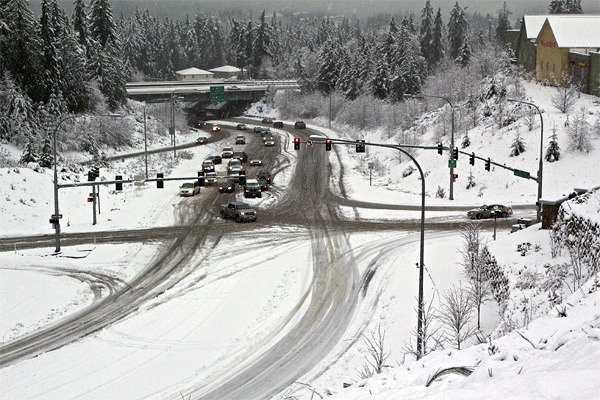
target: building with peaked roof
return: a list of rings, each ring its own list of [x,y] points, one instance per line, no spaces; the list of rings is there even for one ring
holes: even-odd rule
[[[536,15],[524,16],[521,22],[519,37],[515,50],[517,62],[528,71],[535,72],[537,79],[564,84],[564,77],[568,78],[570,82],[580,87],[582,92],[600,96],[600,15],[563,15]]]
[[[176,79],[179,81],[193,81],[208,80],[212,79],[214,74],[211,72],[203,70],[196,68],[187,68],[189,69],[180,70],[175,72]]]
[[[210,69],[209,71],[213,73],[215,78],[220,78],[229,79],[239,77],[242,70],[236,67],[235,67],[228,65],[227,65],[219,67]]]

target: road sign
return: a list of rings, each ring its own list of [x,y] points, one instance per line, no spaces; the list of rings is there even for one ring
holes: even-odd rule
[[[457,160],[451,159],[449,160],[448,161],[448,167],[451,168],[456,168],[457,162]]]
[[[368,167],[371,171],[374,167],[374,162],[368,162]]]
[[[520,177],[527,179],[531,178],[530,177],[530,173],[526,171],[515,169],[514,170],[514,175]]]
[[[306,142],[306,145],[310,147],[311,146],[313,146],[314,142],[311,140],[309,138]]]
[[[217,102],[224,101],[224,92],[225,94],[224,86],[211,86],[210,89],[210,101],[213,102]]]
[[[134,186],[145,186],[145,175],[141,174],[137,174],[139,175],[134,175]]]

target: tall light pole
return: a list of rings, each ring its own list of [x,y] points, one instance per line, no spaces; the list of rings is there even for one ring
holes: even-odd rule
[[[425,187],[425,176],[422,169],[416,159],[402,147],[408,147],[426,149],[434,149],[438,147],[406,145],[397,145],[377,143],[363,143],[361,144],[379,147],[390,148],[400,151],[410,158],[416,166],[420,174],[421,182],[421,208],[420,231],[419,271],[418,306],[417,344],[417,359],[420,359],[424,354],[424,334],[423,330],[424,314],[424,267],[425,213],[425,196],[426,192]],[[343,139],[330,139],[332,143],[355,144],[357,142]],[[322,142],[327,138],[317,135],[311,135],[310,138],[313,142]]]
[[[181,99],[184,97],[178,96],[174,96],[178,89],[176,89],[171,92],[171,121],[170,132],[172,136],[173,148],[173,157],[176,158],[176,150],[175,129],[175,119],[174,108],[175,102],[177,99]]]
[[[144,103],[143,110],[143,114],[144,122],[143,126],[144,134],[144,144],[145,164],[145,179],[148,179],[148,161],[147,142],[147,125],[146,127],[147,122],[146,117],[147,119],[146,112],[146,108],[148,104],[149,103]]]
[[[58,129],[61,125],[63,123],[68,120],[77,118],[79,116],[73,115],[69,115],[59,120],[57,124],[55,125],[53,133],[53,144],[54,184],[54,214],[52,219],[55,231],[55,252],[58,253],[61,251],[60,238],[60,224],[59,203],[58,188],[59,190],[57,167],[57,135]],[[92,117],[101,117],[105,116],[110,117],[122,117],[118,114],[110,114],[106,115],[98,115]]]
[[[453,190],[454,182],[454,166],[456,162],[453,158],[452,154],[455,146],[454,144],[455,124],[455,114],[453,105],[446,97],[434,95],[424,94],[415,95],[405,94],[404,97],[413,98],[424,98],[428,97],[441,99],[445,101],[450,105],[451,109],[451,138],[449,160],[449,165],[450,169],[449,176],[450,180],[449,189],[449,200],[454,200]]]
[[[539,114],[541,123],[540,142],[539,166],[538,171],[537,181],[538,185],[538,198],[536,202],[537,210],[537,223],[541,222],[541,205],[540,201],[542,197],[543,185],[542,187],[543,175],[543,142],[544,132],[543,117],[541,112],[538,106],[533,103],[521,100],[513,99],[506,99],[509,101],[525,104],[535,108]]]

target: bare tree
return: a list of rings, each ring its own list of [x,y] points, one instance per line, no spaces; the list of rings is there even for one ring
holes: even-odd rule
[[[482,241],[479,225],[471,221],[463,226],[461,235],[463,239],[463,247],[459,250],[462,256],[462,261],[461,263],[468,278],[468,289],[471,295],[472,300],[477,310],[477,329],[480,329],[481,321],[481,306],[490,298],[491,290],[487,277],[485,273],[481,255]]]
[[[591,128],[589,123],[587,120],[587,113],[586,109],[582,107],[580,111],[573,119],[572,123],[567,128],[567,132],[570,140],[569,147],[572,150],[576,150],[582,152],[588,152],[594,148],[591,142],[591,136],[590,132]]]
[[[445,328],[446,335],[446,339],[451,343],[460,351],[461,345],[476,332],[476,328],[470,325],[473,317],[473,302],[469,291],[461,287],[453,287],[445,293],[443,302],[439,310],[438,318]]]
[[[358,371],[361,378],[366,378],[371,377],[374,373],[378,374],[382,372],[385,362],[391,353],[384,350],[385,334],[380,324],[378,327],[377,333],[371,333],[370,337],[362,335],[365,344],[367,348],[366,362],[362,370]]]
[[[577,86],[572,83],[572,79],[569,74],[565,72],[562,77],[564,84],[562,85],[557,85],[555,93],[551,100],[552,105],[556,108],[563,113],[568,113],[572,110],[578,99],[578,90]]]
[[[432,296],[431,300],[426,304],[424,308],[422,324],[423,334],[423,340],[422,344],[423,348],[423,352],[422,356],[426,355],[432,351],[441,347],[441,343],[440,326],[435,326],[435,322],[437,319],[437,311],[434,306],[435,296]],[[405,354],[409,354],[414,356],[416,360],[419,355],[416,344],[416,340],[418,333],[416,329],[411,330],[409,337],[412,338],[405,342],[403,346],[403,350]]]

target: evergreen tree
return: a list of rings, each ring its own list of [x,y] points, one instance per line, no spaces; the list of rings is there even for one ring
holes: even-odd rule
[[[468,182],[466,188],[467,189],[469,189],[475,187],[476,185],[472,171],[471,169],[469,173],[467,180],[468,178]]]
[[[510,155],[511,157],[520,155],[521,153],[525,152],[525,144],[519,133],[517,133],[513,142],[511,145],[511,150]]]
[[[320,53],[320,61],[317,79],[317,85],[320,91],[327,94],[335,88],[340,76],[340,67],[341,53],[336,39],[332,38],[324,44],[323,48]]]
[[[374,53],[375,61],[375,70],[372,77],[370,81],[371,92],[375,98],[382,99],[382,100],[387,98],[389,92],[388,81],[388,71],[389,67],[386,58],[384,49],[381,47]]]
[[[61,76],[58,45],[60,45],[59,37],[66,27],[61,26],[62,20],[55,0],[42,0],[42,4],[40,20],[39,24],[40,28],[40,36],[42,44],[42,67],[44,71],[43,79],[44,89],[43,101],[47,102],[51,94],[56,95],[60,93],[64,83]]]
[[[557,139],[556,130],[554,126],[552,135],[550,138],[549,146],[547,149],[545,156],[545,160],[549,162],[552,162],[559,161],[561,155],[560,154],[560,148],[557,141]]]
[[[419,34],[419,38],[421,53],[425,56],[429,70],[433,67],[434,62],[433,57],[433,39],[434,23],[433,10],[431,5],[430,0],[427,0],[425,5],[422,11],[421,20],[421,24]]]
[[[4,64],[2,68],[9,71],[14,81],[34,103],[36,103],[44,99],[44,87],[43,80],[33,78],[43,76],[41,44],[38,34],[39,30],[38,25],[29,9],[27,0],[3,0],[1,4],[3,9],[5,29],[6,34],[0,42],[0,53]]]
[[[502,8],[497,12],[498,16],[498,24],[496,28],[495,37],[498,42],[502,45],[507,44],[508,40],[508,35],[507,31],[511,28],[509,18],[512,13],[509,10],[505,1]]]
[[[31,135],[25,147],[22,155],[19,161],[20,163],[25,164],[32,162],[37,162],[38,157],[36,153],[37,153],[35,149],[36,145],[35,140]]]
[[[458,56],[467,36],[468,26],[465,15],[465,10],[456,3],[450,14],[450,19],[448,25],[448,33],[450,49],[450,56],[454,61]]]
[[[472,51],[469,42],[468,36],[465,36],[465,41],[463,45],[460,50],[460,52],[458,56],[455,61],[461,65],[461,66],[466,67],[469,63],[471,59],[472,55]]]
[[[265,11],[263,10],[254,34],[253,49],[252,65],[255,77],[264,77],[264,71],[261,69],[266,60],[272,60],[273,55],[271,47],[273,39],[272,33],[272,29],[265,16]]]
[[[548,10],[550,14],[583,14],[583,12],[581,4],[581,0],[551,0]]]
[[[88,19],[86,10],[86,6],[84,0],[74,0],[74,11],[72,19],[73,28],[77,36],[77,39],[80,45],[87,49],[89,37],[89,32]]]
[[[570,140],[569,147],[572,150],[583,152],[588,152],[593,149],[590,132],[591,128],[589,123],[587,120],[587,111],[583,107],[580,112],[581,113],[576,114],[572,121],[567,128],[567,132]]]
[[[89,29],[91,38],[98,42],[101,46],[101,48],[105,48],[109,42],[113,45],[120,44],[116,32],[116,28],[109,0],[92,0],[90,7]]]
[[[441,14],[441,10],[439,7],[434,21],[433,35],[432,38],[431,50],[431,54],[428,55],[428,60],[430,63],[430,68],[436,65],[443,59],[445,54],[444,27]]]
[[[409,26],[403,26],[401,30],[396,53],[398,58],[393,61],[395,66],[390,85],[392,99],[397,101],[402,100],[405,94],[419,94],[426,78],[426,62],[420,51],[418,39],[416,35],[410,31]]]
[[[25,144],[37,128],[35,124],[35,118],[32,101],[11,78],[7,73],[4,78],[0,83],[0,139],[19,145]]]
[[[550,4],[548,8],[549,14],[561,14],[565,13],[564,10],[564,0],[551,0]]]
[[[50,168],[53,164],[53,158],[52,147],[50,143],[50,139],[47,135],[44,140],[40,155],[38,161],[39,165],[44,168]]]
[[[468,133],[466,133],[462,140],[461,145],[462,148],[464,149],[469,147],[471,143],[470,140]]]

